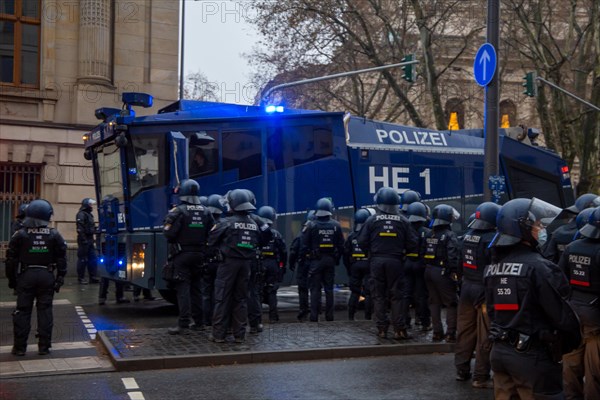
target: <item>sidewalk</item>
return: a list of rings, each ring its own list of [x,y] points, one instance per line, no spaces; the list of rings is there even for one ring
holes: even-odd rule
[[[181,335],[169,335],[165,329],[112,330],[99,332],[98,338],[106,349],[115,368],[119,371],[128,371],[233,364],[268,362],[282,362],[337,358],[439,353],[453,352],[455,345],[443,342],[431,343],[432,332],[408,331],[414,338],[401,341],[377,338],[377,330],[373,321],[334,321],[319,323],[287,323],[265,324],[264,332],[247,336],[244,344],[235,344],[232,337],[227,338],[227,343],[218,344],[208,341],[209,330],[199,332],[191,331]],[[390,330],[389,337],[394,335]]]

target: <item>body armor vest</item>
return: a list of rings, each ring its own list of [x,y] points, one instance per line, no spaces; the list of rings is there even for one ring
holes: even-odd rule
[[[470,229],[463,237],[462,245],[463,275],[465,279],[474,282],[483,284],[483,273],[485,266],[490,263],[489,251],[486,251],[489,244],[495,233],[491,231],[476,230]]]
[[[177,207],[182,214],[180,218],[183,218],[180,231],[177,236],[177,241],[182,247],[191,246],[203,247],[206,243],[208,234],[207,226],[208,220],[208,213],[205,207],[201,205],[182,204]]]
[[[312,221],[310,226],[311,232],[311,236],[313,243],[311,243],[311,250],[315,250],[322,254],[333,254],[336,250],[335,236],[336,232],[339,228],[333,221],[329,220],[330,221]]]
[[[568,268],[567,274],[573,293],[573,297],[577,297],[577,292],[592,293],[596,294],[600,293],[600,241],[594,241],[587,239],[575,241],[568,246],[568,252],[564,255],[567,256]]]
[[[25,232],[27,233],[27,238],[23,246],[21,246],[19,257],[22,264],[27,265],[36,265],[47,266],[55,261],[51,241],[53,229],[48,227],[40,227],[36,228],[25,228]]]
[[[265,245],[261,247],[261,254],[263,258],[268,259],[275,259],[282,262],[282,253],[281,255],[278,244],[282,241],[282,237],[280,233],[274,229],[272,229],[273,234],[273,238]]]
[[[426,264],[436,266],[445,266],[447,260],[446,243],[448,239],[447,235],[444,231],[440,231],[436,232],[432,230],[425,238],[424,244],[425,248],[423,257]]]
[[[259,227],[249,215],[235,215],[222,221],[221,223],[226,223],[228,228],[226,237],[224,239],[225,248],[223,250],[226,257],[250,259],[256,257],[256,252],[259,241]]]

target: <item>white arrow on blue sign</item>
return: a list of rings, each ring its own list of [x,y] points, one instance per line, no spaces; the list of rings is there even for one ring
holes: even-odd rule
[[[484,43],[479,49],[475,57],[473,66],[475,81],[481,86],[487,86],[491,81],[494,75],[496,69],[497,59],[496,52],[493,46],[488,43]]]

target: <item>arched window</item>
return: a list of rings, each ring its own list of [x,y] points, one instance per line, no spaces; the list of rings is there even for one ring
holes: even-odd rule
[[[516,106],[514,102],[510,100],[502,100],[499,105],[500,109],[499,117],[501,126],[508,118],[508,127],[514,127],[518,125],[517,120],[517,110]]]
[[[450,127],[451,121],[454,126],[457,121],[458,123],[458,129],[465,129],[465,110],[464,101],[458,98],[452,98],[447,100],[445,108],[445,117],[449,127]],[[455,113],[456,121],[451,113]]]

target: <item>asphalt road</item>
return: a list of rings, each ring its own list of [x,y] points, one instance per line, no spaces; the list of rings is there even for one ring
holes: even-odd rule
[[[57,377],[41,377],[21,379],[3,379],[0,383],[0,399],[144,399],[148,400],[169,399],[293,399],[460,399],[468,400],[493,399],[492,389],[472,389],[468,383],[454,381],[453,354],[328,360],[304,362],[242,365],[119,373],[75,374]]]

